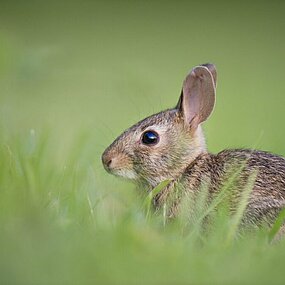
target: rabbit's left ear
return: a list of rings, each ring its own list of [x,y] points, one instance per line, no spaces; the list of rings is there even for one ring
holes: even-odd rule
[[[214,65],[210,64],[206,64],[193,68],[192,70],[187,76],[184,81],[180,98],[176,108],[181,112],[186,124],[190,126],[192,130],[196,130],[197,127],[209,117],[214,107],[215,102],[216,82],[216,70]]]

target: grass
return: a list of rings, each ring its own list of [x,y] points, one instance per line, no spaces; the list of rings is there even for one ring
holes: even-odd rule
[[[149,194],[143,200],[131,191],[123,195],[114,189],[105,190],[99,186],[92,164],[84,155],[84,147],[78,142],[60,166],[51,157],[52,144],[45,134],[39,135],[32,131],[25,136],[9,138],[1,144],[0,210],[1,228],[1,259],[1,283],[6,284],[155,284],[249,284],[254,281],[260,284],[279,284],[283,283],[282,265],[285,242],[270,244],[267,238],[273,234],[264,229],[245,234],[238,238],[233,238],[236,234],[236,226],[239,222],[245,203],[241,203],[241,208],[231,220],[222,210],[212,220],[214,225],[206,236],[199,225],[206,215],[210,215],[218,203],[214,202],[206,211],[195,211],[200,214],[193,222],[186,215],[175,222],[165,224],[163,215],[151,214]],[[154,190],[158,192],[167,185],[168,181]]]
[[[250,188],[250,183],[236,216],[230,219],[221,202],[229,189],[225,187],[212,205],[205,207],[206,187],[197,204],[185,199],[185,210],[176,222],[166,223],[166,208],[159,214],[153,214],[150,203],[151,196],[142,195],[133,185],[104,173],[100,158],[102,152],[122,130],[146,116],[175,105],[178,99],[183,78],[190,68],[199,63],[214,62],[218,69],[217,102],[214,113],[204,126],[209,150],[214,153],[226,148],[253,147],[285,155],[283,130],[285,96],[284,73],[285,26],[283,1],[250,3],[163,1],[143,2],[113,1],[1,1],[0,8],[0,284],[9,284],[284,284],[285,242],[271,244],[284,218],[283,211],[271,231],[264,228],[238,235],[238,228]],[[202,221],[207,217],[211,218],[212,226],[205,235]],[[188,207],[195,207],[194,219],[188,216]]]

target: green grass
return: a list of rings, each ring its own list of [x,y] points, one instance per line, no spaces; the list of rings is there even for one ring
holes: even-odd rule
[[[112,284],[149,284],[228,283],[232,282],[242,284],[254,281],[266,285],[274,280],[274,285],[283,281],[282,268],[282,259],[285,243],[270,245],[267,238],[268,232],[264,230],[245,235],[242,238],[227,240],[228,235],[232,236],[235,225],[225,213],[215,215],[214,226],[205,238],[202,230],[195,227],[202,219],[191,222],[183,217],[176,222],[165,225],[163,216],[150,216],[148,198],[144,201],[130,192],[122,192],[115,188],[106,190],[98,186],[92,165],[84,156],[84,146],[80,147],[81,151],[77,151],[79,142],[71,151],[60,167],[52,160],[51,145],[47,139],[32,132],[26,136],[5,141],[1,146],[1,205],[0,209],[1,225],[1,279],[4,284],[91,284],[97,283]],[[213,210],[218,204],[214,202],[214,206],[208,208]],[[201,210],[200,214],[203,219],[205,215]],[[239,221],[233,216],[232,221]]]
[[[214,152],[233,147],[255,147],[285,156],[283,128],[285,96],[284,70],[285,26],[283,2],[234,3],[220,2],[165,1],[141,2],[131,1],[0,1],[0,284],[284,284],[285,242],[270,244],[284,218],[283,211],[271,231],[264,229],[238,234],[238,227],[250,189],[250,182],[236,215],[229,219],[226,208],[219,206],[228,188],[224,189],[211,206],[205,208],[206,188],[196,205],[185,199],[185,210],[176,222],[167,223],[163,212],[159,215],[153,215],[148,197],[129,183],[106,174],[101,164],[100,154],[122,130],[146,116],[172,106],[177,102],[182,82],[189,69],[199,63],[214,62],[218,69],[217,103],[214,113],[205,125],[205,130],[209,151]],[[206,234],[202,222],[209,215],[213,225]],[[190,219],[187,211],[190,206],[195,208],[195,219]]]
[[[164,215],[151,214],[149,203],[149,195],[141,199],[132,191],[120,192],[114,188],[106,190],[100,185],[92,164],[84,155],[85,146],[77,142],[71,152],[60,165],[52,160],[52,144],[45,136],[31,132],[25,136],[10,138],[1,144],[0,210],[1,228],[1,279],[3,284],[143,284],[225,284],[230,283],[245,284],[253,282],[281,284],[283,280],[282,269],[283,254],[285,243],[270,244],[268,238],[271,233],[264,229],[244,234],[238,238],[236,228],[241,216],[229,218],[222,208],[211,218],[212,226],[206,235],[201,226],[202,220],[213,213],[222,200],[223,193],[207,209],[203,209],[205,202],[204,198],[194,206],[196,217],[192,222],[186,214],[174,222],[165,224]],[[156,193],[168,183],[164,183]],[[242,209],[236,213],[241,215]]]

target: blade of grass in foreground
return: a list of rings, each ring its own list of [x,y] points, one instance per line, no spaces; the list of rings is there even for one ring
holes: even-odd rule
[[[277,218],[269,233],[268,238],[269,242],[272,242],[276,236],[283,224],[285,220],[285,208],[283,209],[282,209]]]
[[[234,173],[234,174],[230,175],[227,181],[221,188],[219,192],[216,196],[211,202],[205,209],[204,213],[201,213],[198,218],[191,232],[187,237],[191,239],[195,234],[199,233],[199,229],[201,228],[201,224],[203,223],[204,219],[219,207],[223,201],[227,198],[230,193],[229,193],[232,189],[245,166],[247,162],[243,162],[238,168]]]
[[[245,187],[244,186],[243,192],[235,213],[231,220],[231,222],[227,237],[227,244],[229,244],[234,238],[238,229],[239,224],[240,224],[247,206],[249,198],[254,186],[258,172],[259,171],[254,171],[249,177]]]
[[[223,186],[218,194],[213,200],[207,209],[199,219],[199,221],[201,221],[206,217],[213,211],[214,211],[219,204],[227,197],[228,193],[228,191],[230,191],[232,186],[233,186],[239,176],[241,172],[245,166],[245,164],[242,164],[240,168],[236,171],[234,175],[231,175],[226,184]]]
[[[159,184],[151,191],[149,193],[146,197],[143,203],[143,208],[147,209],[146,210],[146,216],[148,219],[150,212],[151,208],[152,200],[155,196],[168,186],[171,181],[172,180],[164,180]]]

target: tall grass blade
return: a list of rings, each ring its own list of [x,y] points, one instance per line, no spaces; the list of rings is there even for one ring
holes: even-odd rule
[[[143,204],[143,208],[146,209],[146,217],[148,218],[150,214],[152,202],[153,198],[164,189],[168,186],[171,181],[172,180],[164,180],[159,184],[151,191],[148,194],[144,200]]]
[[[276,236],[280,229],[284,223],[285,219],[285,208],[281,210],[276,220],[269,233],[268,238],[269,242],[272,242]]]
[[[258,172],[256,169],[249,177],[245,187],[244,186],[243,192],[236,211],[231,220],[231,222],[227,237],[227,244],[228,244],[233,240],[236,235],[238,228],[240,224],[249,201],[250,195],[253,189],[256,179]]]
[[[202,220],[217,208],[220,203],[226,198],[229,193],[228,193],[232,188],[237,180],[237,179],[245,166],[245,163],[243,163],[237,170],[234,174],[230,176],[226,184],[224,184],[219,193],[213,200],[207,208],[203,215],[199,218]]]

